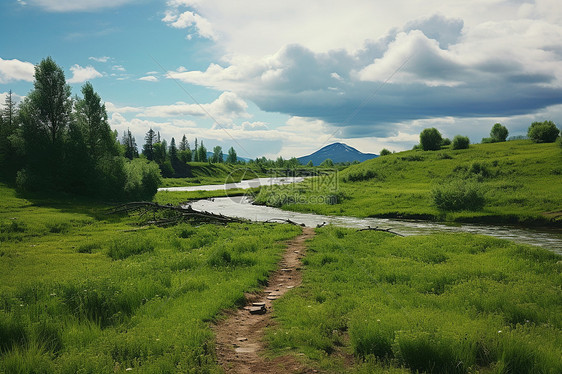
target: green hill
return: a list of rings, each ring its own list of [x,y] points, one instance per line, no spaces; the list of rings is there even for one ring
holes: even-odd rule
[[[449,221],[468,221],[562,225],[562,151],[557,143],[537,144],[527,140],[472,145],[469,149],[461,150],[443,149],[439,151],[412,150],[393,154],[366,161],[343,170],[332,180],[309,180],[304,185],[281,188],[263,188],[257,198],[258,203],[280,206],[284,209],[333,215],[347,215],[361,217],[388,217],[433,219]],[[448,184],[453,181],[461,185],[474,185],[483,193],[485,200],[484,208],[456,212],[440,210],[435,206],[431,190]]]

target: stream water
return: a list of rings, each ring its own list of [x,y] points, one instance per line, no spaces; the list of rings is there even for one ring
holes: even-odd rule
[[[279,220],[289,220],[312,227],[326,223],[346,227],[356,228],[377,227],[394,231],[403,235],[420,235],[443,232],[458,232],[480,234],[511,240],[515,242],[534,245],[546,248],[562,254],[562,228],[544,228],[501,225],[468,224],[456,225],[418,220],[407,220],[376,218],[361,218],[345,216],[326,216],[308,213],[293,212],[265,206],[254,205],[244,195],[236,197],[214,198],[195,201],[191,204],[194,209],[257,221]],[[208,191],[258,187],[266,185],[276,185],[302,182],[304,178],[300,177],[282,177],[280,178],[259,178],[221,185],[203,185],[197,186],[164,188],[158,189],[165,191]]]
[[[354,228],[378,227],[385,229],[389,228],[393,231],[405,235],[419,235],[443,232],[460,232],[487,235],[517,242],[540,246],[562,254],[562,229],[552,228],[528,228],[517,226],[472,224],[452,225],[428,221],[416,220],[405,220],[378,218],[360,218],[345,216],[327,216],[308,213],[293,212],[265,206],[254,205],[244,196],[237,197],[215,198],[195,201],[190,205],[195,209],[233,217],[243,218],[255,221],[264,221],[277,219],[294,221],[312,227],[325,223],[340,226]]]

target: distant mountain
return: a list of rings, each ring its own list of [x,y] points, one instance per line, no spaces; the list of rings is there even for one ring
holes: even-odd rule
[[[311,160],[315,166],[320,165],[325,159],[331,159],[334,163],[358,161],[362,162],[379,156],[371,153],[363,153],[354,148],[342,143],[332,143],[309,155],[300,157],[297,159],[302,165],[306,164]]]

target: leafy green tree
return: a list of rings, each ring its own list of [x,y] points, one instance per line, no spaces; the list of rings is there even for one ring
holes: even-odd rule
[[[180,161],[184,163],[191,162],[192,160],[192,151],[188,148],[185,150],[180,150],[178,153],[178,157]]]
[[[490,133],[490,136],[493,142],[505,142],[507,138],[509,133],[507,128],[499,123],[497,123],[493,125],[493,126]]]
[[[452,149],[456,150],[461,149],[468,149],[470,144],[470,141],[468,137],[459,135],[456,135],[453,140],[452,145]]]
[[[226,162],[230,164],[236,164],[238,160],[237,159],[237,154],[233,147],[230,147],[228,151]]]
[[[385,148],[383,148],[380,153],[380,156],[383,156],[390,155],[392,152]]]
[[[334,162],[330,159],[329,158],[325,160],[320,164],[320,167],[334,167]]]
[[[306,165],[308,167],[314,167],[314,165],[311,159]]]
[[[154,145],[156,142],[156,135],[154,131],[153,131],[151,127],[147,133],[146,132],[145,139],[145,143],[143,146],[143,153],[147,159],[151,161],[154,160]]]
[[[203,141],[202,140],[196,152],[198,160],[196,161],[203,162],[207,162],[207,150],[203,143]]]
[[[551,121],[546,121],[542,122],[533,122],[528,130],[528,137],[535,142],[540,143],[550,143],[556,141],[557,138],[560,132],[555,123]]]
[[[89,155],[96,161],[103,157],[110,157],[117,156],[119,153],[115,137],[110,128],[106,111],[105,104],[102,104],[100,96],[95,92],[91,83],[87,82],[82,88],[83,98],[76,101],[75,108],[75,115],[77,123],[86,132],[84,133]]]
[[[12,96],[12,91],[10,90],[6,97],[4,107],[0,114],[0,177],[9,180],[13,180],[20,165],[20,161],[17,154],[17,150],[11,140],[13,135],[17,132],[18,126],[17,120],[18,116],[17,106]]]
[[[23,147],[25,170],[20,170],[20,176],[17,181],[18,185],[23,189],[36,188],[43,188],[62,184],[60,167],[63,163],[63,137],[68,127],[71,117],[72,104],[70,88],[66,83],[63,70],[49,57],[40,62],[35,68],[35,77],[34,88],[25,99],[20,107],[21,133]]]
[[[220,146],[215,146],[213,150],[213,154],[211,160],[212,163],[222,163],[223,161],[223,154],[222,147]]]
[[[121,143],[123,145],[124,149],[124,156],[129,159],[131,160],[138,157],[138,151],[136,141],[129,129],[124,133]]]
[[[438,150],[441,148],[442,140],[442,135],[437,129],[433,128],[428,128],[423,130],[420,134],[420,145],[424,151],[433,150]]]
[[[446,146],[451,145],[452,142],[451,141],[449,138],[444,138],[443,140],[442,138],[441,145],[442,147]]]
[[[189,144],[187,139],[185,135],[186,134],[184,134],[180,142],[178,147],[179,151],[184,151],[189,150]]]

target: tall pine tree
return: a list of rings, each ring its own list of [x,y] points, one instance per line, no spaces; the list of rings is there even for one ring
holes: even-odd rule
[[[151,161],[154,160],[154,145],[156,142],[156,135],[154,131],[150,128],[145,137],[145,143],[143,146],[143,153],[147,159]]]

